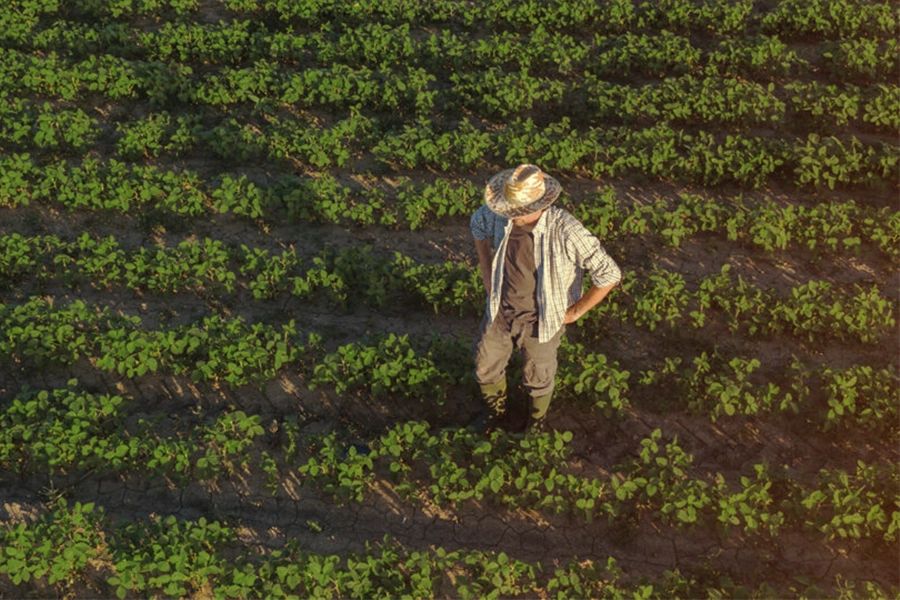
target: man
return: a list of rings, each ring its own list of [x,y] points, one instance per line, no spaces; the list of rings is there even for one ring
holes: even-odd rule
[[[475,349],[475,375],[488,410],[472,425],[477,431],[488,432],[506,411],[507,392],[506,369],[514,348],[518,348],[523,358],[523,382],[530,399],[529,429],[539,430],[543,427],[552,396],[557,368],[557,351],[566,325],[575,322],[604,298],[621,279],[620,269],[595,236],[568,212],[552,205],[562,191],[559,182],[533,165],[525,164],[513,169],[504,170],[490,179],[485,190],[485,204],[472,215],[470,223],[487,297],[487,309]],[[590,273],[592,287],[583,294],[583,271]]]

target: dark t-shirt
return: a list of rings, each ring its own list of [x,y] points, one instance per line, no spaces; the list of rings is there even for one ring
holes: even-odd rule
[[[504,278],[501,299],[501,308],[507,320],[516,320],[537,323],[537,308],[536,269],[534,259],[534,244],[533,231],[535,223],[521,226],[513,226],[508,242],[504,264]]]

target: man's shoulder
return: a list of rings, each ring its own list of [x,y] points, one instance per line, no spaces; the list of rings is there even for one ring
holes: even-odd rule
[[[570,212],[563,208],[554,204],[546,207],[546,214],[550,215],[554,219],[576,219]]]
[[[549,217],[547,221],[547,225],[554,228],[563,230],[571,228],[584,228],[584,225],[576,217],[566,210],[554,205],[552,205],[546,209],[546,215]]]
[[[498,216],[485,204],[483,204],[474,211],[473,216],[477,216],[481,218],[493,218]]]
[[[508,220],[507,218],[499,215],[493,211],[486,205],[482,205],[471,215],[471,220],[486,223],[495,224],[493,223],[505,224]]]
[[[470,227],[476,238],[482,239],[492,236],[498,227],[502,229],[508,221],[491,210],[485,205],[483,205],[474,212],[470,218]]]

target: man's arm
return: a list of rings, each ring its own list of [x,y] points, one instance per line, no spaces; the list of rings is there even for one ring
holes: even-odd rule
[[[492,272],[493,250],[493,245],[491,239],[480,240],[475,237],[475,246],[479,261],[479,265],[485,290],[486,295],[490,295],[492,283]]]
[[[618,284],[614,283],[603,287],[593,286],[581,297],[581,299],[567,309],[564,322],[566,324],[570,324],[575,322],[607,296],[607,294]]]
[[[597,237],[590,232],[582,223],[569,215],[569,218],[565,221],[566,229],[564,238],[567,244],[567,252],[575,264],[579,266],[589,273],[593,285],[580,299],[567,309],[564,320],[565,324],[574,323],[606,297],[618,284],[621,280],[622,276],[621,270],[617,264],[605,250]]]

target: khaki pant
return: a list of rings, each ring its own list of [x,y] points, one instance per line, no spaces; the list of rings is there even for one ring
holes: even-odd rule
[[[492,324],[488,324],[487,314],[482,322],[480,336],[474,348],[475,378],[480,385],[496,384],[506,380],[506,370],[514,349],[518,349],[523,355],[523,383],[531,398],[549,396],[553,392],[557,367],[557,352],[565,327],[561,328],[553,338],[545,343],[539,343],[535,324],[516,321],[508,322],[500,311]]]

